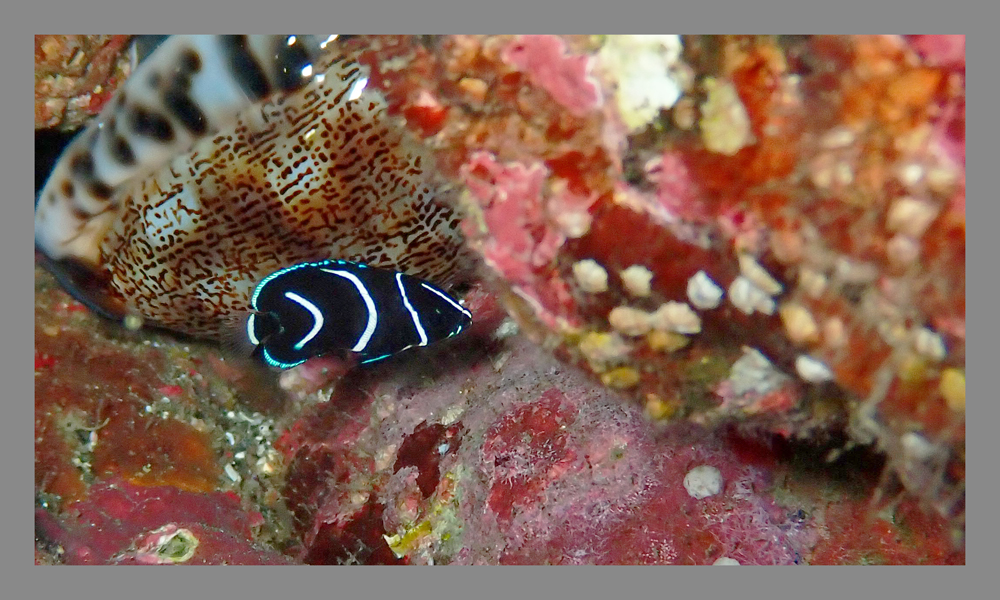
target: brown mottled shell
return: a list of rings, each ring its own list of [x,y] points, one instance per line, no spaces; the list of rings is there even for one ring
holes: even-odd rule
[[[468,276],[471,264],[465,252],[457,214],[434,175],[430,160],[385,111],[384,101],[376,92],[366,91],[356,100],[347,99],[364,74],[361,66],[345,60],[336,60],[324,78],[297,93],[251,109],[234,128],[197,144],[193,151],[172,161],[169,166],[140,182],[124,200],[123,214],[103,241],[102,254],[113,287],[131,309],[157,325],[196,336],[218,338],[221,324],[230,316],[247,309],[254,286],[269,273],[298,262],[329,258],[340,258],[398,270],[450,287]]]

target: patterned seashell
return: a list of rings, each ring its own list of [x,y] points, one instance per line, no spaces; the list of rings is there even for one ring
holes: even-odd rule
[[[74,276],[89,285],[90,304],[100,308],[121,305],[122,311],[138,314],[148,323],[192,335],[219,339],[225,322],[247,309],[255,285],[269,274],[296,263],[338,258],[400,271],[447,288],[466,279],[472,267],[458,226],[459,220],[427,156],[387,114],[385,103],[377,93],[365,90],[365,69],[330,48],[315,60],[315,75],[296,91],[280,93],[267,102],[240,106],[235,124],[207,128],[188,151],[175,155],[164,167],[118,183],[111,202],[117,209],[91,213],[84,226],[97,248],[77,247],[60,256],[42,243],[56,227],[36,214],[36,240],[52,259],[70,258],[88,266],[86,277]],[[129,100],[151,82],[141,74],[177,60],[177,43],[172,37],[156,50],[122,87]],[[246,62],[219,59],[210,52],[224,52],[227,42],[201,45],[204,64],[227,64],[237,72]],[[188,90],[195,105],[216,101],[217,89],[196,82]],[[128,107],[129,101],[115,100],[106,119],[122,120],[114,107]],[[240,74],[229,74],[229,81],[240,81]]]
[[[176,155],[189,149],[194,141],[231,124],[240,111],[276,92],[289,92],[300,88],[312,79],[314,51],[308,38],[292,36],[172,36],[146,61],[139,66],[110,104],[65,150],[38,197],[35,220],[36,243],[51,259],[73,258],[95,266],[99,261],[98,248],[101,238],[120,211],[120,193],[131,182],[146,175]]]

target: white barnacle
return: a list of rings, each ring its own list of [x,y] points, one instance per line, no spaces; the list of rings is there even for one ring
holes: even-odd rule
[[[773,298],[755,285],[746,277],[741,275],[733,280],[728,291],[730,300],[734,306],[746,314],[751,315],[756,311],[770,315],[774,313],[775,303]]]
[[[653,273],[648,269],[641,265],[632,265],[620,273],[622,283],[626,290],[632,295],[638,297],[645,297],[650,295],[651,291],[651,281],[653,277]]]
[[[687,287],[687,295],[692,305],[701,310],[713,309],[719,306],[724,292],[703,270],[700,270],[688,280]]]
[[[587,292],[596,293],[607,291],[608,287],[608,275],[606,270],[593,259],[585,259],[575,263],[572,268],[575,278],[581,289]]]
[[[877,279],[879,275],[879,270],[874,264],[853,261],[844,256],[837,259],[834,268],[834,273],[835,277],[841,284],[858,285],[869,285]]]
[[[693,468],[684,477],[683,484],[688,494],[695,499],[703,499],[717,494],[722,491],[723,481],[721,473],[719,469],[710,465],[701,465]]]
[[[737,397],[752,394],[760,396],[776,391],[786,384],[790,380],[789,376],[777,369],[766,356],[757,349],[744,346],[742,350],[743,354],[732,366],[727,380],[732,386],[732,394]]]
[[[846,327],[841,319],[836,317],[831,317],[824,322],[823,327],[823,340],[827,347],[833,349],[839,349],[844,347],[848,341]]]
[[[199,540],[190,529],[178,528],[173,524],[168,524],[152,532],[150,536],[145,539],[151,541],[137,549],[139,555],[149,556],[154,561],[159,564],[174,564],[186,562],[192,558],[199,545]]]
[[[619,363],[627,357],[632,348],[628,345],[617,332],[592,332],[585,335],[579,344],[579,348],[584,357],[592,364],[603,366]]]
[[[658,330],[686,334],[696,334],[701,332],[701,322],[699,317],[687,303],[671,301],[660,306],[652,315],[651,319],[653,327]]]
[[[686,82],[686,66],[681,59],[682,45],[680,35],[615,35],[608,36],[598,55],[598,59],[607,75],[613,79],[618,107],[623,121],[630,130],[641,129],[655,119],[661,111],[673,107],[681,96]]]
[[[613,328],[625,335],[632,336],[639,336],[644,335],[649,332],[652,325],[650,316],[646,311],[625,306],[618,306],[611,310],[608,316],[608,321]]]
[[[795,361],[795,367],[798,374],[803,380],[812,383],[821,383],[833,379],[833,374],[829,367],[823,362],[813,357],[804,354],[798,356]]]

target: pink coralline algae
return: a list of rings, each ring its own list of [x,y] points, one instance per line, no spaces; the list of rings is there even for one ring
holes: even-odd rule
[[[501,55],[504,61],[529,74],[534,84],[544,88],[559,103],[576,116],[582,116],[599,106],[601,99],[599,88],[589,76],[588,71],[589,57],[581,55],[566,55],[566,44],[558,36],[548,35],[528,35],[518,37],[507,45]]]
[[[551,277],[548,267],[566,238],[560,233],[549,228],[543,202],[542,185],[547,176],[547,167],[538,163],[528,166],[516,163],[502,165],[487,153],[474,155],[463,169],[463,177],[470,192],[475,195],[484,208],[485,226],[491,234],[481,251],[488,264],[504,274],[515,292],[534,302],[536,306],[560,307],[569,301],[568,289],[564,282]],[[554,326],[560,316],[564,319],[569,315],[545,314],[550,325]],[[586,204],[567,197],[564,204],[573,203],[584,207],[582,212],[586,214]]]
[[[264,523],[260,513],[248,513],[241,508],[239,499],[235,494],[215,493],[205,494],[184,492],[172,487],[138,487],[121,480],[110,480],[90,488],[88,499],[67,507],[64,517],[56,519],[44,510],[36,511],[36,535],[68,564],[289,564],[288,558],[275,551],[250,543],[251,529]]]
[[[964,37],[902,36],[811,37],[685,36],[674,63],[641,73],[667,78],[683,93],[673,106],[628,135],[612,100],[593,110],[571,110],[565,76],[541,78],[542,63],[549,73],[562,73],[571,55],[580,81],[586,56],[602,88],[632,89],[600,61],[600,46],[616,43],[613,37],[565,36],[558,45],[551,36],[498,37],[453,36],[429,51],[397,38],[372,47],[366,60],[394,109],[404,113],[419,89],[451,109],[432,143],[443,171],[468,186],[469,236],[490,267],[487,276],[525,332],[613,387],[627,390],[653,414],[711,424],[739,417],[778,434],[807,439],[848,432],[854,443],[875,444],[892,456],[885,483],[887,491],[899,484],[962,527],[964,489]],[[760,352],[772,367],[795,378],[779,395],[734,401],[723,384],[746,348]],[[897,452],[915,425],[923,444],[948,458],[921,466]],[[650,294],[635,298],[618,282],[633,266],[651,272]],[[704,296],[687,292],[697,279],[724,291],[719,306],[696,307]],[[648,320],[665,304],[680,316],[686,302],[695,303],[697,321]],[[607,274],[607,286],[592,287],[573,275],[580,264],[595,265]],[[560,198],[566,191],[583,200],[570,220]],[[937,482],[928,488],[900,475],[915,469]],[[484,88],[491,92],[471,104],[470,90]],[[719,389],[723,401],[693,389]],[[510,222],[531,227],[512,236]],[[628,48],[654,48],[635,40]],[[508,188],[532,192],[506,196]]]
[[[772,514],[763,471],[740,464],[739,458],[720,438],[695,431],[659,436],[637,409],[590,385],[583,373],[565,369],[520,337],[504,343],[471,339],[459,350],[467,367],[453,372],[436,372],[434,388],[414,388],[416,374],[398,371],[348,377],[341,383],[351,385],[338,398],[307,413],[289,443],[289,501],[301,520],[308,562],[348,561],[473,564],[608,563],[707,564],[725,552],[747,564],[790,564],[815,543],[815,526],[789,522],[784,512]],[[708,461],[718,466],[732,483],[720,497],[698,502],[686,494],[682,481],[689,467]],[[366,414],[383,415],[379,421],[363,420]]]
[[[942,66],[952,69],[964,71],[965,67],[965,35],[913,35],[909,37],[911,45],[931,64]]]

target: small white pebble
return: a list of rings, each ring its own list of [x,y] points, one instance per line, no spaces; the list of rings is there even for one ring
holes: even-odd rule
[[[701,310],[713,309],[719,306],[722,297],[724,292],[703,270],[698,272],[689,279],[687,285],[687,295],[692,305]]]
[[[627,357],[632,348],[616,331],[608,333],[593,333],[585,335],[578,347],[588,361],[593,364],[604,365],[618,363]]]
[[[837,127],[830,130],[821,137],[820,144],[823,148],[830,149],[842,148],[850,146],[855,141],[855,135],[852,130],[846,127]]]
[[[553,217],[560,230],[569,238],[576,239],[584,236],[589,232],[592,222],[592,217],[587,211],[571,211],[567,212],[561,212]]]
[[[232,464],[227,464],[224,466],[224,470],[227,476],[235,483],[240,483],[241,477]]]
[[[733,84],[727,81],[708,77],[703,82],[707,97],[701,105],[701,118],[699,122],[703,143],[708,150],[729,156],[736,154],[739,150],[753,142],[754,137],[747,112]]]
[[[644,335],[650,331],[651,325],[650,315],[644,311],[626,306],[620,306],[611,310],[608,317],[610,325],[617,331],[629,336],[639,336]]]
[[[823,338],[828,347],[835,349],[841,348],[846,344],[848,340],[845,326],[842,320],[836,317],[832,317],[824,322],[823,329]]]
[[[757,311],[770,315],[774,313],[775,303],[772,297],[756,286],[747,278],[741,275],[734,279],[728,291],[730,300],[734,306],[749,316]]]
[[[636,297],[645,297],[650,295],[651,291],[651,281],[653,274],[650,270],[641,265],[633,265],[619,273],[624,287],[630,294]]]
[[[827,281],[826,276],[817,271],[807,268],[802,268],[799,275],[798,282],[800,286],[806,294],[813,298],[819,298],[826,291]]]
[[[922,180],[926,170],[919,163],[907,163],[899,169],[899,177],[901,182],[908,187],[912,187],[919,183]]]
[[[892,264],[901,267],[906,267],[912,265],[919,257],[920,247],[914,239],[904,234],[897,234],[886,244],[886,253],[889,260]]]
[[[779,294],[783,291],[782,285],[761,266],[753,257],[748,254],[740,254],[738,260],[741,272],[744,276],[758,288],[771,296],[775,296]]]
[[[781,306],[779,313],[783,322],[790,341],[797,344],[813,343],[819,340],[819,328],[809,309],[799,303],[789,302]]]
[[[126,329],[133,331],[138,331],[143,328],[144,321],[143,317],[139,315],[135,314],[129,314],[125,316],[122,322]]]
[[[519,327],[516,321],[510,318],[506,318],[494,332],[493,337],[498,340],[502,340],[516,335],[519,331]]]
[[[833,177],[834,182],[842,186],[848,186],[853,182],[854,172],[849,162],[841,161],[835,165],[833,173],[834,179]]]
[[[757,349],[744,346],[742,350],[743,354],[732,366],[727,380],[732,387],[731,393],[735,397],[740,397],[750,393],[760,396],[776,391],[786,384],[790,378],[775,367],[768,358]]]
[[[926,177],[927,183],[931,191],[941,195],[947,195],[959,177],[956,169],[943,166],[937,166],[930,169],[927,173]]]
[[[844,284],[869,285],[875,281],[878,277],[880,272],[876,266],[870,263],[865,263],[853,261],[845,257],[841,257],[836,260],[834,270],[835,276],[838,281]]]
[[[375,470],[380,471],[393,464],[395,457],[395,452],[398,447],[396,444],[389,444],[388,446],[378,451],[374,457]]]
[[[736,560],[732,558],[723,556],[713,562],[713,566],[740,566],[741,564]]]
[[[703,499],[717,494],[721,492],[723,486],[723,482],[720,470],[715,467],[708,465],[700,465],[690,470],[684,477],[683,484],[686,490],[690,496],[696,499]]]
[[[448,426],[457,421],[462,415],[465,409],[464,405],[456,405],[449,408],[444,412],[439,421],[443,426]]]
[[[685,303],[670,301],[660,306],[651,316],[652,327],[658,330],[686,334],[696,334],[701,332],[701,322],[699,316]]]
[[[813,184],[818,188],[825,190],[832,188],[834,178],[834,168],[836,157],[830,153],[824,153],[817,156],[810,164],[810,178]]]
[[[798,374],[803,380],[813,383],[819,383],[833,379],[833,373],[826,364],[810,356],[802,354],[797,357],[795,363],[795,367]]]
[[[925,437],[916,432],[909,432],[901,436],[900,441],[904,456],[907,460],[917,462],[924,462],[934,457],[939,452]]]
[[[939,213],[937,207],[929,202],[909,197],[903,197],[893,202],[889,209],[886,222],[886,226],[890,231],[903,233],[914,238],[919,238],[926,230]]]
[[[923,326],[914,333],[914,348],[920,354],[935,361],[943,360],[947,354],[946,348],[943,340],[940,335]]]
[[[262,457],[257,460],[256,465],[256,470],[265,475],[269,475],[275,473],[275,467],[273,462],[269,461],[267,457]]]
[[[608,275],[606,270],[593,259],[587,259],[576,262],[572,267],[574,275],[579,285],[584,291],[592,293],[598,293],[607,291],[608,287]]]

